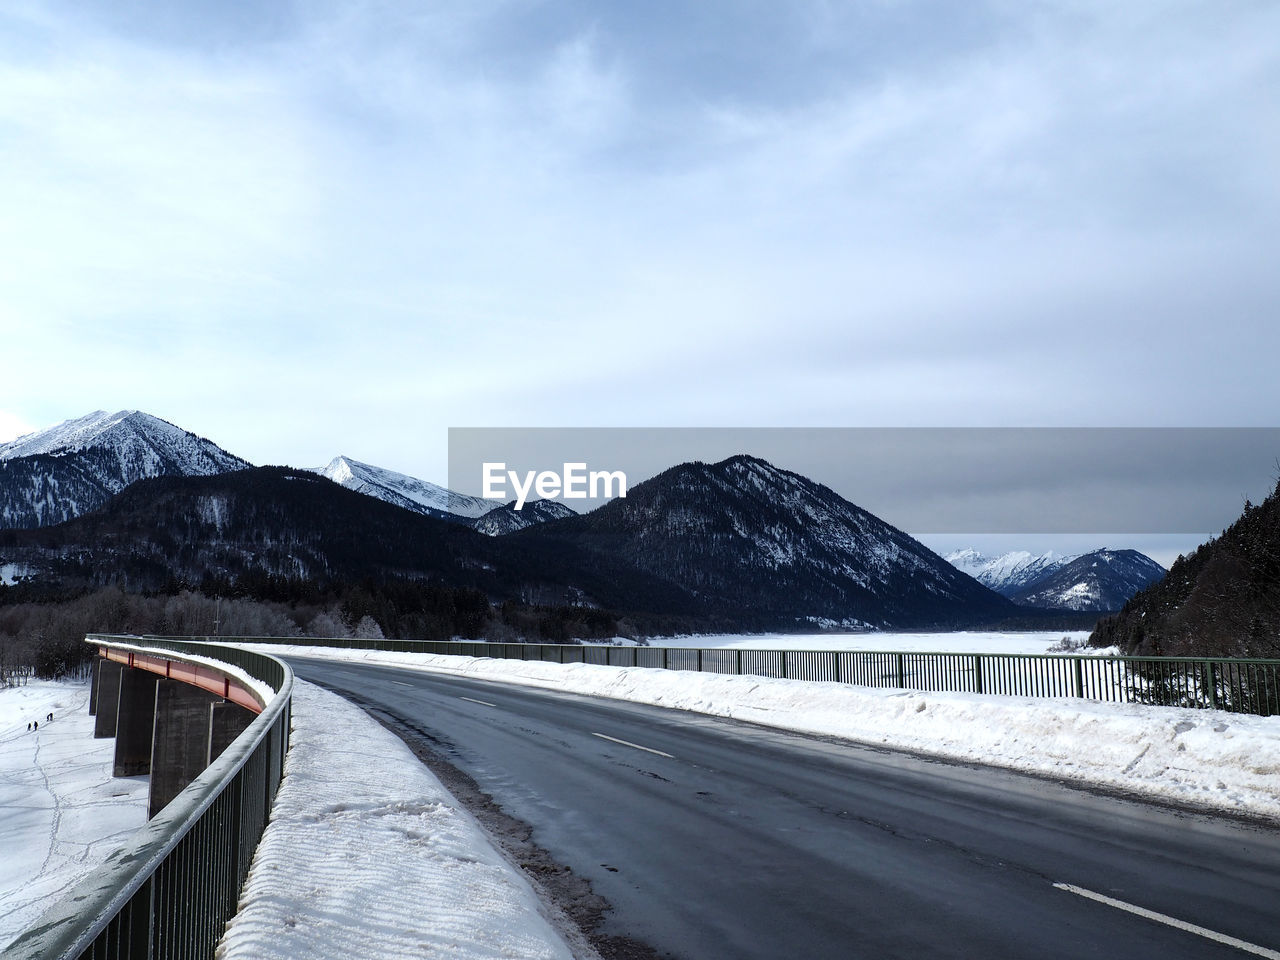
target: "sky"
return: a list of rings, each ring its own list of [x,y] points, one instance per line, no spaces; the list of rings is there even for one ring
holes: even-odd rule
[[[322,464],[338,454],[443,482],[449,427],[1271,426],[1280,400],[1277,239],[1280,222],[1280,6],[1233,0],[996,0],[963,4],[901,0],[607,4],[497,0],[417,4],[304,0],[253,4],[136,0],[101,5],[15,0],[0,15],[0,441],[99,409],[145,409],[256,463]]]

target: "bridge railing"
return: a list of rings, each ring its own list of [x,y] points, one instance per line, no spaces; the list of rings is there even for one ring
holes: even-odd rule
[[[78,958],[181,960],[211,959],[226,922],[235,913],[240,891],[266,823],[281,779],[289,737],[293,675],[288,665],[271,656],[210,643],[90,635],[86,641],[99,645],[131,644],[170,651],[177,657],[204,657],[237,667],[275,691],[262,710],[214,762],[97,869],[76,885],[2,952],[3,960],[74,960]]]
[[[959,692],[1036,697],[1075,697],[1107,702],[1151,704],[1213,709],[1266,716],[1280,714],[1280,660],[1219,658],[1101,656],[1082,654],[1027,654],[702,648],[582,644],[505,643],[345,638],[235,638],[240,641],[572,663],[644,667],[846,683],[934,692]]]

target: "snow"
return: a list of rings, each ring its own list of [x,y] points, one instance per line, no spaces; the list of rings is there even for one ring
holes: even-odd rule
[[[164,647],[148,646],[140,637],[138,643],[131,643],[114,637],[102,643],[116,650],[126,650],[151,654],[172,659],[211,667],[236,679],[248,689],[258,700],[263,707],[276,695],[276,691],[268,684],[251,676],[241,668],[210,657]]]
[[[63,455],[93,448],[111,451],[127,473],[126,483],[143,476],[153,476],[163,472],[176,472],[186,475],[205,475],[244,468],[250,465],[213,444],[168,422],[141,411],[124,410],[111,414],[98,411],[19,438],[0,446],[0,460],[46,454]]]
[[[723,634],[649,638],[648,645],[662,647],[791,650],[937,652],[1021,654],[1042,654],[1051,652],[1048,648],[1067,638],[1081,644],[1089,635],[1088,631],[982,632],[934,632],[904,633],[867,631],[855,633],[830,633],[807,635],[781,634]]]
[[[24,435],[0,446],[0,460],[42,454],[63,453],[81,449],[90,444],[104,432],[115,426],[136,411],[120,411],[114,414],[99,410],[84,416],[66,421],[44,430]]]
[[[67,889],[98,866],[131,833],[146,822],[149,785],[148,777],[112,778],[115,739],[93,739],[94,718],[88,714],[89,684],[32,680],[25,686],[0,689],[0,811],[0,851],[0,950],[11,941]],[[39,731],[27,732],[26,725],[39,720]],[[44,719],[52,711],[54,721]]]
[[[30,567],[24,564],[8,563],[0,563],[0,585],[12,586],[17,583],[19,579],[30,575],[31,571]]]
[[[653,669],[270,645],[272,653],[377,663],[682,709],[808,733],[1018,770],[1216,810],[1280,818],[1280,717],[1257,717],[1172,707],[952,693],[925,693],[839,684]]]
[[[495,849],[481,828],[398,738],[342,698],[307,683],[296,683],[293,701],[293,734],[280,791],[242,894],[239,912],[229,924],[217,953],[219,960],[344,960],[351,957],[405,958],[448,957],[463,960],[504,957],[528,960],[570,960],[572,953],[543,914],[529,882]]]
[[[1025,586],[1068,564],[1079,555],[1062,555],[1051,550],[1041,555],[1034,555],[1027,551],[1011,551],[994,558],[987,557],[976,550],[970,548],[952,552],[946,556],[945,560],[997,592],[1007,592]]]
[[[310,468],[315,472],[347,488],[418,512],[431,511],[445,512],[471,519],[479,518],[499,505],[495,501],[459,494],[438,485],[387,469],[360,462],[344,456],[337,456],[323,468]]]

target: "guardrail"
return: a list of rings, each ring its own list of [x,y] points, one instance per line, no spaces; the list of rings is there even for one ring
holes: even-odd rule
[[[1205,708],[1267,716],[1280,714],[1280,660],[1214,658],[1116,657],[1070,654],[1018,654],[864,651],[782,650],[445,641],[338,638],[235,638],[244,642],[305,645],[556,662],[643,667],[847,683],[935,692],[960,692],[1038,697],[1077,697],[1106,702],[1121,702]]]
[[[3,960],[73,960],[77,958],[120,958],[156,960],[211,958],[226,922],[233,915],[252,857],[266,824],[281,778],[288,744],[293,676],[290,667],[274,657],[210,643],[91,635],[85,639],[98,645],[140,644],[182,655],[205,657],[243,669],[249,676],[267,684],[276,692],[258,715],[212,764],[96,870],[79,883],[2,952]]]

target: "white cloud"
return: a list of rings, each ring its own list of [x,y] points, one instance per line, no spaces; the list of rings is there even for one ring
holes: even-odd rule
[[[1279,346],[1265,244],[1280,222],[1274,177],[1280,142],[1269,119],[1280,73],[1271,5],[1037,3],[965,8],[915,3],[755,11],[713,5],[687,21],[629,21],[627,10],[511,2],[409,8],[381,3],[312,3],[268,30],[222,8],[168,7],[162,30],[139,21],[92,21],[68,5],[0,23],[0,129],[13,148],[0,155],[0,322],[12,408],[49,422],[97,408],[139,407],[195,428],[250,459],[317,462],[356,443],[412,472],[432,441],[403,435],[407,410],[430,438],[459,423],[1132,422],[1253,422],[1280,399],[1264,358]]]
[[[4,443],[26,434],[33,432],[36,428],[17,413],[7,410],[0,410],[0,443]]]

